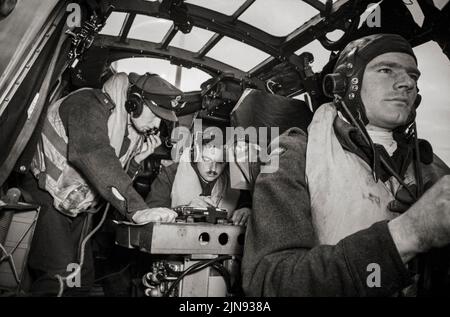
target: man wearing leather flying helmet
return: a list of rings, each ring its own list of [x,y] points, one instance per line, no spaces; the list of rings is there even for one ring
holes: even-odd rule
[[[177,121],[175,100],[180,100],[181,91],[157,75],[148,73],[143,75],[119,73],[110,77],[100,89],[83,88],[73,92],[49,106],[41,135],[42,142],[39,143],[31,169],[38,182],[31,177],[24,181],[24,187],[43,208],[40,213],[29,258],[29,266],[34,279],[31,291],[35,295],[58,294],[59,284],[56,275],[67,276],[67,265],[71,263],[79,263],[79,244],[90,230],[91,224],[89,215],[99,210],[100,201],[105,200],[127,219],[138,223],[144,221],[170,221],[176,216],[176,212],[153,209],[150,210],[143,199],[132,186],[133,179],[138,173],[140,164],[161,144],[158,129],[162,120]],[[82,267],[81,280],[83,288],[89,289],[92,284],[94,276],[92,251],[87,244],[85,260]],[[80,291],[79,287],[68,291]]]
[[[258,176],[254,193],[253,209],[247,232],[243,263],[243,286],[248,296],[391,296],[413,284],[414,271],[409,270],[411,262],[418,254],[450,244],[450,186],[449,169],[441,160],[432,154],[431,146],[423,140],[418,140],[414,122],[415,108],[420,100],[417,94],[417,82],[419,75],[416,58],[409,43],[401,36],[390,34],[376,34],[350,42],[339,56],[333,74],[326,76],[324,82],[325,92],[335,100],[318,108],[308,129],[308,134],[296,128],[289,130],[279,138],[279,147],[271,152],[279,157],[279,168],[277,172]],[[369,275],[378,269],[379,275]]]

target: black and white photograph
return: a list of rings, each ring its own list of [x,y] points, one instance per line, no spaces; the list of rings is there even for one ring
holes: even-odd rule
[[[78,297],[143,299],[160,298],[157,303],[168,303],[171,312],[213,315],[247,312],[276,313],[282,308],[277,298],[346,297],[450,297],[450,0],[0,0],[0,299],[35,298]]]

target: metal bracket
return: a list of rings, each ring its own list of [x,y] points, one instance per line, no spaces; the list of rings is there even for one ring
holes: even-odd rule
[[[91,46],[94,40],[96,35],[101,31],[107,19],[113,10],[115,6],[110,5],[106,11],[105,15],[100,16],[94,11],[88,20],[84,22],[80,30],[76,33],[68,29],[65,33],[72,37],[72,45],[71,49],[68,54],[69,64],[71,68],[75,68],[78,63],[81,59],[83,55]]]

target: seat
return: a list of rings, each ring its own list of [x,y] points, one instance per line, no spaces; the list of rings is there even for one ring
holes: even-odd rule
[[[278,95],[271,94],[255,89],[246,89],[234,108],[231,113],[231,125],[234,127],[241,127],[245,129],[253,127],[258,129],[262,127],[267,127],[267,134],[264,139],[262,134],[258,133],[257,145],[261,151],[268,150],[268,145],[277,137],[290,128],[297,127],[305,131],[312,120],[313,114],[306,103],[302,101]],[[233,188],[252,191],[257,177],[260,171],[260,167],[263,162],[259,160],[255,162],[248,153],[249,157],[248,162],[235,162],[238,164],[230,164],[231,184]],[[271,127],[278,128],[278,133],[272,133]],[[255,148],[255,144],[251,145],[249,143],[249,148]],[[269,153],[259,153],[264,155]],[[248,142],[250,140],[241,140]]]

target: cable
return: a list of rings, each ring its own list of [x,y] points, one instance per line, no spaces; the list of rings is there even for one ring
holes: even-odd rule
[[[105,209],[102,217],[100,221],[96,227],[83,239],[80,248],[80,260],[79,264],[76,268],[72,273],[65,277],[60,276],[62,275],[56,274],[55,276],[56,280],[57,278],[59,282],[59,290],[57,296],[57,297],[61,297],[63,293],[64,289],[64,281],[66,281],[70,279],[72,279],[79,274],[84,263],[85,250],[86,244],[89,240],[100,228],[103,224],[106,219],[106,217],[110,207],[110,203],[108,202],[105,207]],[[96,210],[97,212],[101,207]]]
[[[130,263],[125,266],[125,267],[120,270],[116,272],[111,273],[96,279],[95,281],[94,279],[94,283],[98,283],[98,282],[110,277],[113,276],[123,273],[125,270],[129,268],[131,264]]]
[[[244,177],[247,183],[251,184],[251,178],[250,174],[245,171],[239,163],[238,160],[236,150],[236,146],[234,146],[233,155],[234,155],[234,159],[236,163],[236,165],[239,169],[241,173]],[[246,143],[246,144],[248,147],[248,152],[249,156],[246,158],[250,159],[250,149],[251,145],[250,143]],[[235,145],[237,144],[236,142]]]
[[[270,79],[266,81],[266,88],[271,94],[275,94],[274,90],[273,89],[274,85],[275,86],[279,84],[274,81]]]
[[[180,276],[183,272],[173,270],[167,262],[164,262],[163,264],[165,268],[169,273],[178,277],[179,276]]]
[[[168,297],[171,293],[184,277],[188,275],[193,274],[202,270],[207,267],[212,265],[217,262],[232,259],[232,257],[230,256],[219,256],[219,257],[206,261],[202,262],[198,262],[194,264],[184,271],[175,281],[164,294],[164,297]]]
[[[420,154],[418,138],[417,131],[417,126],[415,122],[412,126],[414,132],[413,133],[415,148],[415,158],[414,163],[415,171],[415,175],[417,182],[417,196],[418,198],[422,196],[424,188],[423,181],[423,177],[420,166],[421,159]]]
[[[224,279],[226,286],[228,295],[229,294],[231,294],[232,287],[231,284],[231,277],[229,273],[225,268],[224,266],[218,263],[215,263],[211,266],[219,272]]]
[[[78,267],[72,273],[65,277],[58,274],[55,275],[55,277],[59,282],[59,289],[57,297],[61,297],[63,293],[64,289],[64,281],[72,279],[79,274],[84,263],[85,250],[86,244],[89,240],[101,227],[105,221],[111,204],[107,201],[103,215],[100,221],[96,227],[82,240],[80,248],[80,261]],[[137,149],[139,146],[139,142],[136,142],[132,151],[130,158],[126,164],[124,168],[125,172],[127,172],[131,163],[132,158],[136,153]],[[93,213],[97,212],[102,208],[101,207],[94,209]]]
[[[371,139],[367,134],[367,132],[365,128],[361,126],[361,125],[353,116],[349,110],[345,103],[339,95],[335,95],[335,102],[340,103],[343,108],[347,113],[350,119],[354,125],[359,131],[364,139],[364,140],[372,149],[374,160],[375,161],[375,148]],[[398,174],[388,163],[383,156],[380,156],[380,161],[392,176],[396,178],[399,183],[406,189],[413,199],[417,199],[417,197],[406,184]],[[374,171],[375,166],[375,162],[372,167],[374,175],[374,180],[378,181],[375,170]]]
[[[205,265],[205,262],[199,262],[197,263],[196,263],[184,271],[178,277],[175,281],[170,287],[167,292],[166,292],[164,297],[168,297],[175,287],[175,286],[179,284],[179,283],[184,277],[188,275],[193,274],[207,267],[207,265]]]
[[[418,258],[418,269],[419,279],[417,283],[417,296],[420,297],[426,296],[428,291],[427,281],[430,277],[428,276],[432,275],[430,267],[431,263],[431,256],[428,254],[420,254]],[[420,153],[418,140],[417,129],[415,121],[412,126],[415,149],[414,170],[417,183],[417,198],[421,197],[424,189],[423,184],[423,176],[421,172],[420,165]]]
[[[376,152],[375,147],[367,131],[361,122],[356,120],[341,97],[339,95],[335,94],[335,102],[340,104],[352,122],[353,125],[357,128],[364,139],[364,140],[368,145],[371,149],[373,162],[372,163],[372,171],[375,182],[379,181],[378,180],[378,176],[376,173]]]
[[[167,292],[166,292],[164,297],[168,297],[175,287],[176,286],[180,283],[183,278],[188,275],[194,274],[213,264],[216,260],[216,259],[205,262],[200,262],[196,263],[183,272],[175,281],[170,287]]]

